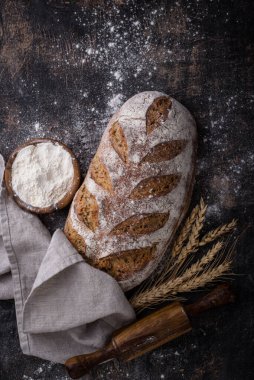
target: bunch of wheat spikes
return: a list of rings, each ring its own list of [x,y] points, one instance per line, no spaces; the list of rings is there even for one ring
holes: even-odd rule
[[[214,281],[222,278],[225,274],[229,274],[232,264],[232,258],[235,246],[234,243],[225,254],[226,245],[223,239],[216,241],[202,257],[194,262],[195,254],[199,252],[203,247],[230,232],[236,227],[236,219],[230,223],[222,225],[210,231],[202,237],[200,237],[201,231],[203,227],[207,207],[202,198],[200,202],[192,211],[175,241],[172,247],[170,260],[156,278],[150,283],[144,284],[130,300],[132,305],[137,312],[164,301],[179,298],[180,293],[188,292],[204,286]]]

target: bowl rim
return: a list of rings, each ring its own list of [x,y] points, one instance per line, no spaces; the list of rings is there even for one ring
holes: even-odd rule
[[[4,175],[4,179],[7,190],[10,195],[22,209],[31,212],[38,214],[46,214],[51,213],[57,210],[65,207],[71,202],[75,195],[80,185],[81,177],[79,165],[77,159],[71,149],[65,144],[55,139],[49,138],[35,138],[29,140],[22,144],[17,147],[10,155],[6,165]],[[20,151],[28,146],[40,144],[41,143],[52,143],[55,145],[59,145],[69,153],[72,159],[72,161],[74,172],[73,178],[70,190],[65,194],[63,198],[59,200],[56,204],[46,207],[35,207],[24,202],[16,193],[13,189],[12,184],[12,166],[15,159],[17,155]]]

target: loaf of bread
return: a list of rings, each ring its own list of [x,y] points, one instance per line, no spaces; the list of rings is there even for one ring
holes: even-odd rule
[[[156,91],[148,91],[132,96],[114,115],[107,126],[96,154],[91,163],[84,181],[73,200],[65,227],[65,234],[79,252],[89,263],[113,276],[125,290],[131,289],[148,277],[158,264],[171,241],[188,207],[192,192],[196,149],[196,125],[188,110],[173,98]]]

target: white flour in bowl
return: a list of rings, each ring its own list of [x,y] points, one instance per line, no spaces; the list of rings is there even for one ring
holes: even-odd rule
[[[54,205],[62,199],[71,188],[74,175],[74,169],[71,155],[60,145],[49,142],[43,142],[35,145],[30,145],[20,150],[15,159],[12,165],[12,171],[11,175],[12,179],[12,187],[14,191],[19,198],[30,206],[42,208]]]

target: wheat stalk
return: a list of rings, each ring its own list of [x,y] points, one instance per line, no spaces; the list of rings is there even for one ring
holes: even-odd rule
[[[166,266],[163,271],[160,277],[160,283],[167,277],[169,273],[178,273],[180,268],[181,268],[189,254],[195,252],[198,245],[198,241],[199,233],[203,226],[206,211],[207,207],[204,202],[202,197],[199,203],[192,211],[190,215],[187,219],[180,233],[173,246],[171,254],[171,258]],[[183,248],[184,242],[188,239],[187,245]]]
[[[138,310],[155,304],[162,300],[166,300],[171,299],[171,295],[172,295],[177,286],[179,286],[181,282],[181,278],[179,277],[171,281],[166,281],[160,284],[135,295],[130,299],[130,302],[134,308]]]
[[[192,277],[196,274],[200,272],[203,268],[213,260],[217,253],[221,250],[223,246],[223,242],[220,241],[213,245],[213,246],[202,258],[195,263],[190,266],[184,273],[181,277],[183,281],[182,282]]]
[[[224,275],[228,272],[231,266],[232,261],[225,260],[225,261],[216,267],[205,271],[199,275],[194,274],[194,276],[188,280],[190,281],[185,282],[184,276],[176,278],[171,282],[166,282],[156,287],[147,290],[133,297],[130,301],[134,309],[139,310],[146,308],[159,303],[159,302],[174,299],[176,294],[186,292],[192,291],[202,287],[210,283]]]
[[[213,260],[217,253],[221,250],[223,246],[223,242],[222,241],[218,241],[218,242],[214,244],[210,250],[199,260],[195,263],[190,266],[187,270],[183,271],[184,274],[180,277],[184,280],[186,280],[191,277],[196,273],[200,272],[204,267],[204,266],[208,264]],[[170,273],[170,270],[165,269],[164,272],[161,277],[161,283],[165,279],[166,275],[164,275]],[[181,269],[182,265],[180,264],[175,271],[175,273],[179,273],[180,268]],[[171,270],[173,270],[173,266],[172,265]]]
[[[153,282],[152,284],[145,285],[132,297],[130,301],[133,307],[139,311],[145,308],[166,300],[179,299],[179,293],[192,291],[218,279],[223,275],[228,274],[232,264],[232,256],[236,242],[230,248],[227,255],[223,258],[223,253],[219,253],[225,244],[221,241],[216,242],[199,260],[189,266],[190,262],[189,255],[197,251],[199,247],[202,247],[234,229],[236,225],[236,219],[230,223],[222,225],[209,232],[200,240],[200,234],[204,224],[205,215],[207,207],[202,198],[200,202],[193,210],[183,227],[173,246],[172,253],[172,258],[170,262]],[[186,246],[183,245],[187,241]]]
[[[231,267],[232,261],[228,261],[224,262],[212,269],[208,270],[204,272],[200,275],[195,277],[189,281],[190,282],[180,284],[178,288],[176,288],[172,294],[174,294],[180,292],[186,292],[194,290],[204,286],[209,283],[210,283],[216,279],[217,279],[223,275],[227,274]]]
[[[203,246],[213,241],[222,235],[223,235],[231,231],[236,227],[237,222],[234,218],[230,223],[222,225],[213,230],[209,232],[203,237],[199,243],[199,246]]]
[[[195,221],[200,207],[200,205],[197,205],[192,211],[190,216],[187,219],[178,237],[175,241],[173,245],[171,254],[173,259],[175,257],[180,253],[184,243],[188,237],[188,236]]]
[[[185,260],[189,254],[196,251],[199,245],[199,236],[200,232],[202,229],[204,224],[204,220],[207,207],[204,202],[202,198],[201,199],[196,219],[191,229],[189,239],[185,247],[183,247],[176,260],[175,263],[176,264],[180,263],[185,261]]]

